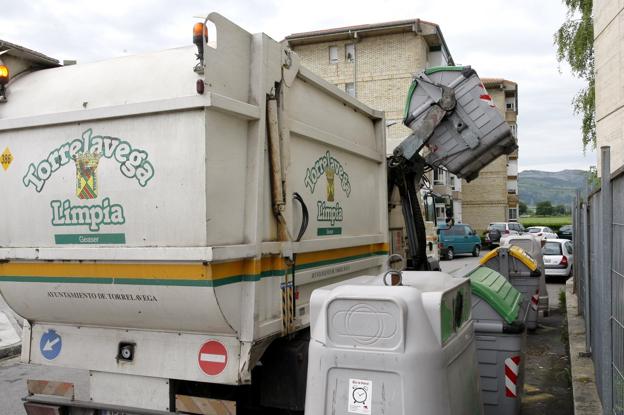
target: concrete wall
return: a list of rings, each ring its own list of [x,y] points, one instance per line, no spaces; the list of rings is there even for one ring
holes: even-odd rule
[[[594,0],[594,41],[596,80],[596,113],[597,147],[606,146],[611,146],[611,168],[612,172],[624,165],[624,73],[621,68],[624,61],[624,2],[620,0]],[[601,171],[600,164],[597,172]]]

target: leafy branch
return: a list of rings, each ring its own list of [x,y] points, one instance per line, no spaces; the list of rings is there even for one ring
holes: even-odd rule
[[[579,91],[572,100],[572,105],[574,113],[582,117],[582,140],[584,149],[596,147],[595,104],[595,95],[594,60],[593,37],[592,0],[562,0],[568,9],[565,21],[554,35],[554,43],[557,48],[556,55],[559,62],[565,61],[569,64],[572,72],[575,76],[587,81],[587,86]]]

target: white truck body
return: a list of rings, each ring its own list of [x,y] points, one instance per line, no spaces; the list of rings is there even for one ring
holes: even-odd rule
[[[227,384],[249,384],[251,370],[271,340],[285,333],[284,295],[292,281],[286,259],[296,253],[296,314],[293,321],[295,331],[309,325],[309,299],[313,289],[359,275],[373,275],[382,271],[388,250],[384,114],[367,107],[299,65],[298,57],[264,34],[251,35],[217,14],[208,16],[218,32],[216,47],[205,47],[205,74],[194,73],[196,49],[191,47],[33,72],[16,78],[8,85],[7,102],[0,104],[0,153],[8,148],[13,159],[8,168],[0,170],[0,187],[4,196],[0,209],[0,292],[12,309],[29,322],[23,334],[23,362],[88,369],[100,374],[95,383],[116,384],[120,375],[162,379],[178,379]],[[282,82],[279,121],[282,170],[286,199],[284,216],[289,235],[296,235],[302,222],[302,208],[290,198],[295,191],[301,195],[310,212],[309,226],[300,242],[280,240],[272,203],[267,131],[267,97]],[[225,367],[213,375],[201,368],[201,347],[211,340],[223,344],[227,355],[215,359]],[[136,395],[121,403],[168,411],[169,398],[151,399]],[[119,361],[117,353],[120,341],[137,345],[133,362]],[[206,84],[203,95],[195,91],[198,79]]]

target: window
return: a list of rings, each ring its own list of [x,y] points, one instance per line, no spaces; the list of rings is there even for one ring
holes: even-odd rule
[[[505,102],[506,110],[509,111],[516,111],[516,97],[514,96],[509,96],[505,98]]]
[[[561,246],[559,242],[546,242],[542,250],[543,255],[562,255],[562,251]]]
[[[460,225],[453,225],[452,227],[448,228],[444,228],[440,229],[440,235],[443,236],[461,236],[468,235],[468,230],[462,226]]]
[[[347,82],[349,83],[345,83],[345,92],[350,95],[354,97],[355,97],[355,84],[352,82]]]
[[[443,168],[439,167],[438,168],[434,168],[433,173],[434,171],[434,185],[446,185],[446,172]]]
[[[435,206],[436,210],[436,216],[437,220],[445,221],[446,219],[446,212],[445,205],[443,204],[437,204],[437,202]]]
[[[509,220],[517,220],[518,217],[517,214],[518,209],[516,208],[509,208]]]
[[[461,179],[460,179],[456,176],[454,174],[448,173],[448,184],[451,188],[452,191],[461,191]]]
[[[503,223],[492,223],[488,226],[488,230],[497,230],[501,232],[503,232],[507,230],[506,225]]]
[[[467,236],[471,236],[473,234],[473,230],[468,226],[464,226],[464,234]]]
[[[345,47],[345,61],[351,63],[355,61],[355,44],[346,44]]]
[[[567,250],[569,254],[573,254],[573,247],[572,243],[568,242],[566,242],[565,245]]]
[[[517,137],[517,124],[509,124],[510,128],[512,132],[512,135],[515,137]]]
[[[332,64],[337,64],[338,62],[338,47],[336,46],[330,46],[329,49],[329,63]]]

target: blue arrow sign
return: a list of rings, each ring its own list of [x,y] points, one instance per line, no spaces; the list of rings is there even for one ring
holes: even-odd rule
[[[56,331],[50,328],[47,332],[42,335],[40,342],[40,350],[42,354],[46,359],[51,360],[55,359],[59,355],[61,351],[62,345],[62,340],[60,335],[56,333]]]

